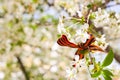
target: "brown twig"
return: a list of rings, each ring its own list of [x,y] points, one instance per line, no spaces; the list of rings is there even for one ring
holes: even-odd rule
[[[17,59],[21,69],[26,79],[26,80],[30,80],[26,70],[19,56],[16,56]]]

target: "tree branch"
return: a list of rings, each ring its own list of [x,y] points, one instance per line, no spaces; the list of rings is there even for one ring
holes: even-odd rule
[[[30,80],[26,70],[19,56],[16,56],[17,60],[18,60],[18,64],[19,64],[22,71],[26,79],[26,80]]]

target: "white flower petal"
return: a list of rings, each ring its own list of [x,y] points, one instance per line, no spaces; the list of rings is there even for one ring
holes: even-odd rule
[[[75,55],[75,61],[78,61],[79,59],[79,55]]]
[[[75,42],[80,43],[85,43],[87,39],[91,38],[90,37],[90,35],[88,33],[81,30],[77,30],[76,33],[76,35]]]
[[[66,71],[66,73],[70,73],[71,72],[70,68],[67,68]]]
[[[76,68],[73,68],[72,71],[73,74],[76,74],[77,72]]]

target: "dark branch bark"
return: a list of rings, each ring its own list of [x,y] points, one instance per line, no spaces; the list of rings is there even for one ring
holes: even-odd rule
[[[17,59],[21,69],[26,79],[26,80],[30,80],[26,70],[19,56],[16,56]]]

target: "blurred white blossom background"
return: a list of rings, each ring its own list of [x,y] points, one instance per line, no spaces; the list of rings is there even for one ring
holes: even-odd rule
[[[57,44],[58,34],[59,33],[65,33],[70,38],[75,38],[77,42],[81,40],[81,42],[84,41],[84,38],[81,39],[80,35],[78,34],[82,33],[83,34],[84,32],[77,31],[78,27],[77,28],[78,25],[66,20],[62,21],[62,16],[66,17],[68,19],[72,16],[74,16],[78,11],[79,16],[83,16],[86,12],[87,10],[85,6],[86,6],[90,3],[95,1],[97,0],[86,0],[88,1],[82,0],[0,0],[0,80],[66,80],[66,76],[70,76],[65,72],[70,73],[70,69],[68,68],[67,68],[71,62],[72,58],[74,58],[74,54],[76,50],[77,49],[71,49],[66,47],[62,47]],[[99,8],[95,13],[96,17],[93,21],[95,25],[98,29],[102,27],[104,33],[107,41],[118,54],[120,50],[120,17],[119,11],[120,13],[119,7],[114,9],[113,9],[115,6],[112,7],[108,7],[104,9]],[[120,64],[114,59],[113,63],[109,66],[112,69],[114,69],[114,74],[116,75],[114,80],[119,80],[120,78]],[[86,67],[82,66],[84,67],[79,68],[81,69],[81,73],[79,75],[80,79],[78,80],[94,80],[92,79],[91,79],[89,74],[85,71]],[[74,28],[72,29],[79,33],[74,36],[76,37],[71,36],[68,32],[64,30],[65,28],[61,26],[69,26]],[[95,57],[96,55],[98,60],[102,60],[105,56],[106,54],[95,53]],[[116,15],[114,15],[117,19],[113,18],[109,18],[110,14],[112,10],[118,11],[114,13]],[[108,5],[106,6],[119,4],[120,2],[116,0],[112,3],[106,4]],[[86,24],[82,26],[87,29],[88,24]],[[99,0],[103,3],[105,3],[105,0]],[[89,38],[88,37],[86,32],[85,38]],[[102,38],[103,42],[104,42],[103,36]],[[75,70],[71,72],[75,73]],[[74,31],[71,31],[71,33],[74,32]],[[81,8],[80,10],[79,12],[79,8]],[[82,60],[80,63],[82,64]]]

